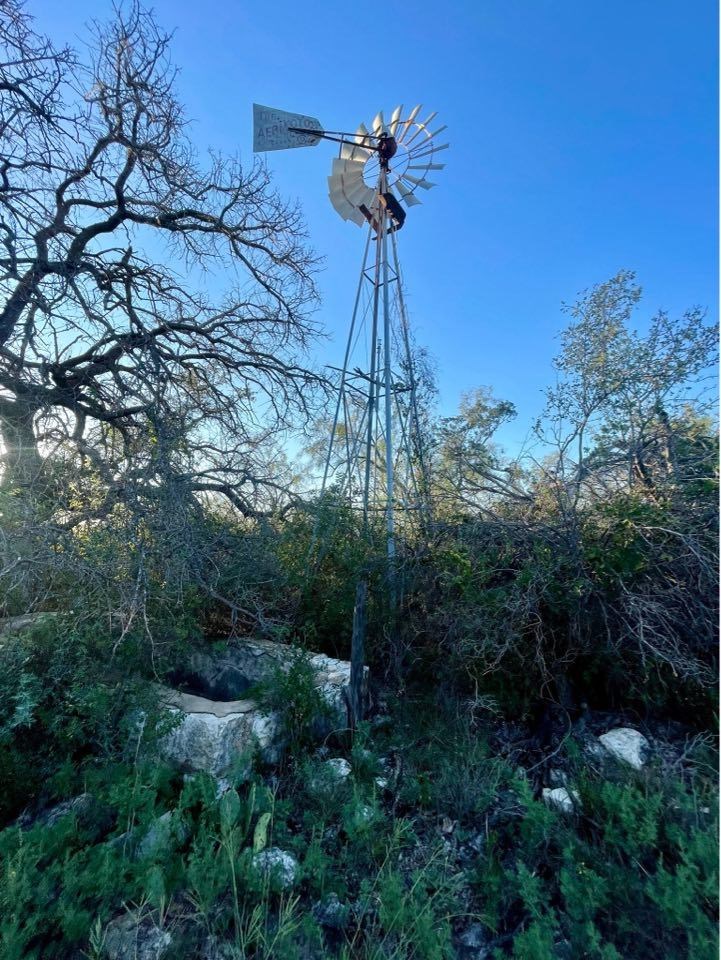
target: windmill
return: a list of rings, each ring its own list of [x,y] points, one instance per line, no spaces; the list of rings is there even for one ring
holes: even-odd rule
[[[361,122],[355,133],[325,130],[316,118],[254,104],[254,152],[318,145],[323,140],[340,143],[339,154],[333,161],[328,183],[330,202],[342,218],[368,230],[346,347],[340,377],[334,416],[323,472],[322,492],[334,483],[362,513],[366,532],[372,513],[384,513],[386,547],[391,580],[395,556],[396,513],[402,511],[408,522],[423,518],[427,499],[427,478],[420,431],[413,358],[396,237],[406,221],[407,209],[422,203],[418,196],[435,185],[428,177],[445,166],[435,156],[449,146],[435,140],[446,126],[434,128],[435,112],[421,120],[421,104],[404,116],[401,105],[393,110],[387,123],[380,111],[369,126]]]

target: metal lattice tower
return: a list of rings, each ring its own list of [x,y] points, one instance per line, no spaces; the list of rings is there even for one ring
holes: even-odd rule
[[[430,130],[435,113],[420,121],[420,104],[405,117],[399,105],[387,123],[378,112],[369,129],[362,123],[354,134],[324,130],[317,119],[254,105],[254,150],[263,151],[315,145],[323,139],[341,143],[328,180],[330,201],[342,217],[368,229],[343,363],[338,369],[339,387],[322,480],[322,492],[332,486],[362,511],[367,532],[373,515],[384,514],[387,556],[391,569],[395,558],[395,533],[398,514],[406,524],[424,524],[428,486],[417,405],[415,372],[398,249],[398,234],[406,219],[406,209],[421,203],[417,194],[434,186],[426,174],[444,168],[434,157],[449,144],[436,145],[435,137],[446,127]]]

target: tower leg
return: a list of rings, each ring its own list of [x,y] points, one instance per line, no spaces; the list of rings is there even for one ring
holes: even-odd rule
[[[392,391],[391,358],[392,342],[389,285],[388,242],[388,225],[385,207],[381,204],[380,229],[377,240],[382,257],[384,363],[385,431],[386,512],[386,539],[388,570],[389,596],[392,608],[395,608],[395,529],[394,506],[394,472],[392,422]],[[382,167],[380,176],[379,195],[387,193],[387,172]]]

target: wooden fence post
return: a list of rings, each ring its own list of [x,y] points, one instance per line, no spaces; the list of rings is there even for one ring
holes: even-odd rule
[[[349,709],[349,716],[351,731],[355,730],[359,721],[363,719],[364,699],[364,674],[366,618],[367,583],[363,578],[357,584],[354,608],[351,653],[351,659]]]

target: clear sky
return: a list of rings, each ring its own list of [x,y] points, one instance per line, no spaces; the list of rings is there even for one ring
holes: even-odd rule
[[[716,316],[718,295],[717,198],[717,6],[714,0],[488,0],[361,3],[215,0],[158,0],[152,5],[162,26],[176,31],[172,55],[180,69],[179,92],[195,125],[191,134],[200,151],[213,146],[250,159],[252,101],[316,116],[330,129],[350,129],[399,103],[436,109],[451,143],[435,188],[409,214],[399,239],[409,310],[418,341],[429,348],[438,368],[442,413],[453,413],[461,393],[483,383],[518,406],[519,420],[502,437],[513,452],[542,408],[542,388],[553,379],[551,362],[564,321],[559,305],[623,267],[635,270],[645,293],[638,325],[661,307],[675,313],[699,304]],[[327,262],[320,280],[323,302],[319,318],[331,336],[316,349],[320,362],[339,362],[362,256],[363,231],[339,218],[327,199],[326,180],[335,151],[329,143],[267,155],[280,189],[303,202],[312,243]],[[28,0],[39,26],[59,41],[77,43],[89,18],[108,14],[110,0]]]

